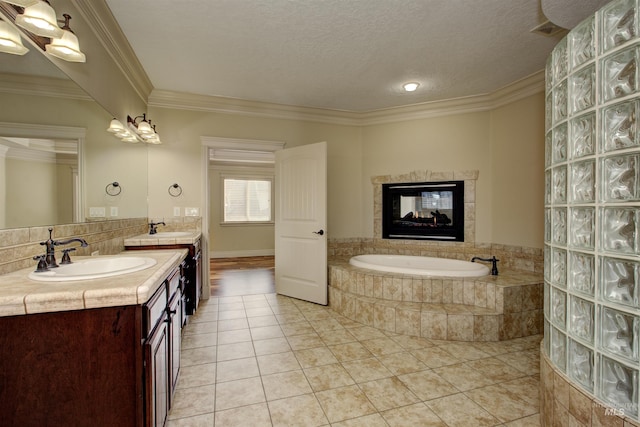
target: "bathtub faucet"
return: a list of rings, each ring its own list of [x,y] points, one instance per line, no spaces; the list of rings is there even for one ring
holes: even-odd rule
[[[491,275],[498,275],[497,263],[499,260],[494,256],[491,258],[472,257],[471,262],[475,262],[477,260],[488,262],[492,262]]]

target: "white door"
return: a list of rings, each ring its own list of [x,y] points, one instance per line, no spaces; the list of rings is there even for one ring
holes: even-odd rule
[[[275,267],[276,293],[324,305],[327,305],[327,243],[326,224],[327,210],[326,183],[327,177],[326,142],[322,142],[283,150],[276,152],[275,237]]]

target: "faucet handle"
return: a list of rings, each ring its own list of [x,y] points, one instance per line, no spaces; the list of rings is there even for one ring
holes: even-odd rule
[[[44,272],[49,270],[46,260],[46,255],[37,255],[39,256],[34,256],[33,259],[38,261],[37,267],[35,271],[36,272]]]
[[[69,252],[74,251],[77,249],[75,248],[68,248],[62,250],[63,254],[62,261],[61,259],[61,264],[71,264],[72,262],[69,255]]]

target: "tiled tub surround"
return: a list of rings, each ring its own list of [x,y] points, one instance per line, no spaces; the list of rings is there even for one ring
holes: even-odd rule
[[[338,313],[350,319],[388,332],[441,340],[464,341],[498,341],[540,334],[542,330],[543,282],[540,274],[517,271],[502,271],[499,276],[487,276],[476,278],[444,278],[394,274],[354,267],[344,261],[333,261],[329,267],[329,306]]]
[[[547,62],[546,72],[545,169],[545,228],[544,241],[545,263],[544,340],[543,351],[552,367],[576,394],[580,393],[592,401],[597,399],[636,421],[640,420],[640,295],[639,291],[640,265],[640,133],[638,129],[640,106],[640,3],[636,0],[615,0],[575,27],[554,49]],[[554,410],[553,425],[557,425],[555,412],[557,399],[548,403]],[[571,394],[569,394],[569,411],[571,416]]]

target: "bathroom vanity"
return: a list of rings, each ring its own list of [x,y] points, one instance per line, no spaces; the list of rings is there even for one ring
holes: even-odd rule
[[[0,417],[3,425],[28,426],[163,426],[171,404],[180,365],[180,346],[183,317],[184,264],[188,250],[141,251],[140,256],[154,258],[155,265],[136,272],[98,279],[50,282],[35,281],[27,278],[32,269],[25,269],[0,276]]]

